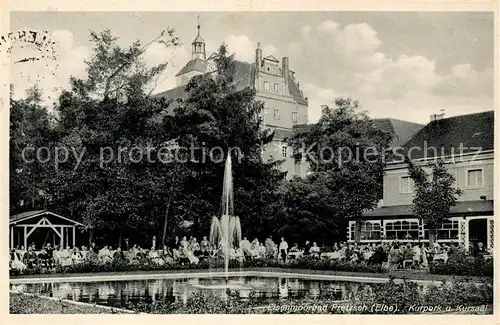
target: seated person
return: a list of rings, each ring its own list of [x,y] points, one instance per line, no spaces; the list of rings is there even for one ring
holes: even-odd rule
[[[13,269],[17,270],[22,272],[23,271],[27,268],[25,264],[20,261],[19,254],[15,251],[17,250],[12,249],[10,255],[10,268]]]
[[[311,248],[310,249],[310,254],[314,257],[319,257],[320,253],[320,248],[318,247],[316,242],[313,242],[313,244]]]
[[[163,248],[161,255],[161,257],[163,260],[163,264],[169,265],[173,265],[174,263],[174,259],[171,250],[165,245]]]
[[[63,267],[68,267],[72,265],[73,264],[72,257],[69,247],[66,247],[64,250],[62,246],[61,247],[58,254],[60,265]]]
[[[201,242],[200,243],[201,254],[201,258],[207,258],[210,256],[211,246],[209,241],[208,241],[206,236],[203,236],[203,238]]]
[[[113,255],[113,260],[119,262],[123,262],[127,259],[125,259],[125,255],[120,246],[119,245]]]
[[[72,256],[73,264],[79,264],[83,262],[83,260],[84,260],[82,255],[77,247],[74,247],[73,250]]]
[[[247,237],[243,237],[243,240],[240,241],[240,248],[241,248],[243,253],[246,260],[250,260],[252,257],[251,248],[251,244],[248,240]]]
[[[194,253],[193,254],[194,256],[199,257],[201,256],[201,248],[196,238],[193,238],[189,245],[189,250]]]
[[[112,261],[112,255],[107,245],[106,245],[99,251],[98,256],[101,263],[108,263]]]
[[[266,254],[266,249],[264,244],[263,243],[259,243],[258,250],[257,248],[259,258],[265,258]]]
[[[379,246],[375,251],[373,255],[370,256],[368,260],[368,264],[375,264],[380,265],[385,262],[387,261],[387,255],[385,252],[383,247],[381,246]]]
[[[46,248],[42,248],[39,254],[38,255],[38,266],[42,267],[40,268],[44,268],[48,267],[48,255],[45,249]]]
[[[32,246],[29,246],[28,250],[24,256],[24,263],[27,267],[31,269],[35,267],[37,264],[37,260],[38,258],[36,254],[33,250]]]

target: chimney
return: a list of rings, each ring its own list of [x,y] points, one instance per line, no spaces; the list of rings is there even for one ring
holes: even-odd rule
[[[289,75],[289,58],[287,57],[283,57],[282,60],[282,74],[284,78],[284,85],[285,89],[288,89]]]
[[[431,122],[443,119],[444,117],[444,113],[440,113],[442,114],[431,114],[430,116],[430,120]]]
[[[262,49],[260,47],[260,43],[258,43],[258,48],[257,46],[255,60],[256,71],[260,71],[260,70],[262,63]]]

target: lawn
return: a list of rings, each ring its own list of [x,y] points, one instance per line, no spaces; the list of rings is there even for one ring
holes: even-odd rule
[[[107,308],[102,306],[96,305],[70,302],[65,300],[58,300],[58,299],[19,293],[10,292],[10,306],[9,310],[10,314],[119,314],[126,313],[122,310],[118,310],[113,308]]]

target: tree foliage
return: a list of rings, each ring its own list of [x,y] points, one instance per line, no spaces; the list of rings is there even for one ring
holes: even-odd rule
[[[410,178],[414,181],[414,197],[413,201],[414,207],[414,214],[425,223],[429,230],[429,238],[432,245],[435,238],[436,230],[442,223],[446,219],[450,217],[450,207],[456,205],[458,201],[458,197],[464,192],[460,189],[454,187],[455,177],[447,171],[445,161],[440,159],[427,167],[433,168],[431,176],[425,172],[424,168],[408,159],[407,161]]]
[[[385,150],[389,145],[392,138],[392,134],[376,128],[366,114],[359,111],[359,104],[355,101],[340,98],[336,100],[334,108],[326,107],[320,120],[307,131],[297,134],[292,140],[296,158],[305,160],[310,166],[312,174],[303,180],[298,179],[291,182],[285,195],[285,221],[282,230],[295,228],[294,232],[309,233],[311,237],[323,238],[324,241],[331,241],[335,238],[344,239],[347,219],[360,217],[363,210],[375,207],[381,196],[383,172],[385,161]]]
[[[42,94],[40,89],[36,85],[27,90],[25,99],[16,100],[12,97],[13,93],[11,90],[10,135],[10,153],[9,157],[10,165],[10,209],[11,213],[21,210],[30,209],[43,209],[46,205],[47,184],[46,180],[47,166],[38,160],[36,149],[51,143],[53,136],[51,118],[42,103]],[[48,151],[40,151],[38,156],[44,161],[47,157]]]
[[[184,195],[177,198],[176,205],[183,207],[190,215],[185,215],[194,225],[193,230],[198,234],[205,233],[213,216],[221,213],[220,205],[222,192],[222,184],[225,159],[228,153],[232,155],[234,184],[235,214],[239,215],[245,232],[250,235],[256,235],[270,225],[267,221],[273,214],[272,204],[277,200],[278,186],[285,175],[278,170],[279,162],[264,162],[261,157],[261,146],[270,142],[273,136],[270,132],[261,130],[260,112],[264,105],[255,99],[255,90],[249,87],[238,89],[235,77],[235,64],[233,56],[228,54],[228,48],[223,44],[219,49],[215,60],[216,73],[194,77],[187,86],[188,97],[175,110],[174,119],[176,127],[174,132],[180,146],[193,149],[189,160],[181,167],[190,171],[181,191]],[[185,208],[189,201],[190,208]]]
[[[259,114],[263,104],[255,100],[255,92],[252,88],[237,89],[234,77],[234,58],[228,54],[225,46],[221,46],[216,60],[217,70],[216,74],[199,76],[191,80],[187,89],[187,98],[169,115],[171,101],[151,95],[158,77],[168,65],[162,64],[148,69],[141,58],[150,43],[143,45],[137,41],[126,49],[117,44],[118,39],[107,30],[101,33],[91,33],[91,40],[94,44],[94,55],[86,62],[88,77],[80,79],[71,77],[70,89],[62,93],[55,104],[56,120],[51,123],[36,91],[22,101],[13,101],[11,112],[11,198],[14,213],[33,209],[18,203],[33,198],[32,191],[43,193],[43,207],[82,222],[85,230],[101,236],[102,241],[113,244],[126,237],[143,238],[162,237],[163,225],[167,226],[168,235],[183,234],[208,235],[210,218],[220,213],[224,161],[228,150],[233,155],[236,213],[241,217],[244,231],[255,236],[268,228],[270,220],[275,213],[275,198],[284,175],[278,170],[279,162],[268,163],[261,160],[260,145],[270,142],[274,134],[261,130]],[[30,144],[36,147],[49,147],[53,159],[43,164],[29,164],[19,160],[21,149]],[[162,37],[168,34],[168,40],[156,38],[152,41],[175,47],[179,42],[172,31],[162,33]],[[171,146],[175,143],[179,147],[194,150],[177,151]],[[53,156],[57,153],[64,162],[56,163]],[[33,208],[41,205],[37,196]],[[211,148],[221,148],[212,152],[214,157],[209,157]],[[66,149],[68,154],[65,158],[60,148]],[[192,225],[191,229],[182,228],[187,223]],[[171,159],[174,152],[179,160]]]

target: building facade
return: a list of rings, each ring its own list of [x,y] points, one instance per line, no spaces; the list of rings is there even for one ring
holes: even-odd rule
[[[464,192],[458,199],[458,204],[450,208],[450,218],[442,223],[437,232],[437,242],[462,244],[469,249],[475,243],[481,242],[490,249],[494,247],[494,156],[493,143],[494,116],[493,111],[448,118],[436,118],[419,131],[401,148],[414,162],[423,166],[440,158],[444,159],[447,169],[456,179],[454,186]],[[387,163],[383,183],[383,199],[376,209],[364,212],[362,218],[349,221],[348,240],[364,243],[397,240],[401,242],[429,242],[429,232],[425,225],[413,213],[412,201],[414,196],[413,181],[409,176],[407,164],[400,159]],[[426,167],[428,175],[432,170]]]
[[[263,151],[263,159],[283,160],[282,170],[287,172],[287,178],[291,179],[295,175],[294,160],[292,156],[292,150],[287,141],[293,134],[293,126],[299,124],[306,124],[308,120],[308,101],[299,87],[299,83],[295,78],[294,73],[290,68],[290,58],[284,57],[280,60],[271,55],[264,56],[263,52],[259,45],[255,52],[255,62],[250,62],[235,61],[236,69],[234,78],[237,84],[237,91],[249,87],[256,90],[256,99],[264,103],[262,114],[263,127],[275,131],[275,136],[272,143]],[[215,52],[207,58],[206,51],[206,44],[200,34],[200,25],[198,25],[198,33],[192,44],[192,58],[176,75],[177,87],[156,95],[174,100],[174,105],[177,99],[185,98],[186,94],[185,88],[191,78],[197,75],[215,72]],[[176,106],[171,106],[170,111]]]

